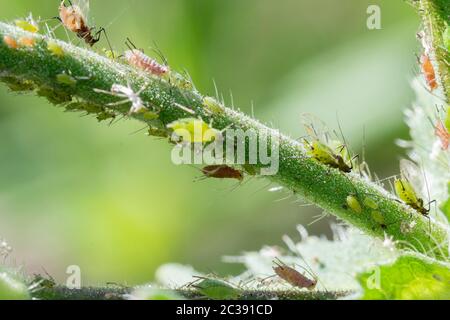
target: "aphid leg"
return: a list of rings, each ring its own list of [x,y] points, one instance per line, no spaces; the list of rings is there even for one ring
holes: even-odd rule
[[[113,49],[110,41],[105,28],[103,27],[101,27],[95,34],[94,36],[93,43],[100,41],[101,37],[101,33],[103,33],[104,34],[110,50],[114,61],[115,58],[114,51]],[[95,30],[95,28],[90,29],[93,30]]]

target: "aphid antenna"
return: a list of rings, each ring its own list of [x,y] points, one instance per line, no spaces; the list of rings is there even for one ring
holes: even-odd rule
[[[165,66],[168,66],[169,64],[167,59],[160,48],[159,47],[156,42],[157,41],[153,41],[153,46],[155,47],[151,47],[151,50],[157,54]]]
[[[148,129],[148,126],[146,126],[142,128],[130,133],[129,135],[134,135],[139,133]]]
[[[320,215],[313,216],[314,220],[307,225],[309,226],[313,225],[313,224],[318,222],[325,218],[329,215],[327,212],[323,211]]]

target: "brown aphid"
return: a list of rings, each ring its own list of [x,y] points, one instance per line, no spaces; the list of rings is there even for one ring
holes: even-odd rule
[[[420,60],[421,68],[426,81],[429,87],[430,91],[434,91],[438,86],[438,84],[436,78],[436,74],[432,63],[428,55],[424,53],[421,57]]]
[[[36,40],[34,38],[28,37],[21,37],[19,40],[19,42],[20,46],[25,47],[33,48],[36,44]]]
[[[308,278],[304,275],[295,269],[288,266],[279,260],[273,262],[277,265],[272,269],[279,277],[295,287],[301,288],[305,288],[309,290],[314,290],[317,284],[317,279],[312,280]]]
[[[241,181],[243,181],[244,177],[243,172],[239,170],[233,168],[226,165],[209,165],[201,169],[202,173],[207,177],[211,178],[226,179],[235,179]]]
[[[59,15],[58,20],[69,30],[77,34],[77,36],[85,41],[88,45],[92,46],[100,40],[101,31],[105,33],[105,29],[101,28],[94,34],[91,32],[96,28],[92,27],[89,27],[87,21],[85,13],[82,9],[79,4],[74,4],[69,0],[69,6],[65,6],[65,0],[62,0],[59,7]]]
[[[13,37],[6,35],[3,38],[3,42],[11,49],[17,49],[19,47],[17,42]]]

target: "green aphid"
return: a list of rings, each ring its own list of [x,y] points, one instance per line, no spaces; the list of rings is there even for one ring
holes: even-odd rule
[[[369,197],[365,197],[363,201],[364,206],[365,206],[371,209],[375,209],[374,210],[378,209],[378,205],[373,199]]]
[[[386,225],[384,215],[379,211],[372,211],[371,214],[372,219],[384,229],[386,228]]]
[[[107,58],[110,59],[114,60],[116,56],[117,58],[118,56],[117,52],[114,51],[114,50],[103,48],[102,50]]]
[[[188,143],[206,143],[214,141],[220,133],[216,130],[211,127],[201,119],[191,118],[185,118],[174,121],[166,126],[170,129],[180,138],[181,141]]]
[[[77,82],[77,80],[71,76],[65,73],[61,73],[56,76],[56,79],[59,84],[65,85],[73,87],[76,86]]]
[[[348,195],[346,199],[347,206],[353,211],[357,213],[361,213],[362,212],[362,208],[361,205],[358,200],[354,195]]]
[[[185,77],[178,73],[174,71],[170,71],[169,78],[169,82],[173,85],[181,89],[188,90],[189,90],[193,89],[193,85],[191,81]]]
[[[240,295],[239,290],[224,282],[220,280],[205,278],[200,282],[191,286],[195,288],[203,295],[207,298],[214,300],[230,300],[237,299]]]
[[[55,287],[56,286],[56,282],[55,281],[51,276],[47,275],[47,277],[37,274],[35,274],[32,281],[32,285],[35,286],[40,289],[51,289]]]
[[[329,147],[323,143],[318,140],[313,140],[315,141],[310,142],[304,138],[304,144],[308,154],[310,156],[319,162],[323,164],[339,170],[343,172],[348,173],[352,171],[352,167],[347,164],[342,156],[337,154]]]
[[[15,25],[20,28],[26,31],[33,33],[37,33],[39,30],[39,28],[35,22],[31,20],[30,21],[17,19],[19,20],[17,20],[14,21]]]
[[[115,119],[116,117],[115,113],[113,112],[107,111],[105,110],[97,114],[97,120],[100,122],[111,119]]]
[[[36,87],[33,81],[19,79],[15,77],[6,76],[0,78],[0,81],[4,82],[12,92],[22,92],[33,91]]]
[[[147,111],[149,110],[143,112],[143,118],[146,120],[154,120],[159,118],[159,114],[155,112],[151,111]]]
[[[165,138],[169,136],[168,130],[152,126],[150,127],[149,128],[147,134],[150,136]]]
[[[218,115],[218,114],[222,114],[224,111],[224,109],[222,105],[215,99],[207,96],[208,97],[204,97],[203,101],[203,105],[205,109],[209,111],[210,113]]]
[[[56,90],[50,87],[46,86],[42,86],[38,89],[37,94],[38,96],[45,97],[51,103],[56,105],[65,103],[73,101],[72,100],[72,96],[69,94],[59,90]]]

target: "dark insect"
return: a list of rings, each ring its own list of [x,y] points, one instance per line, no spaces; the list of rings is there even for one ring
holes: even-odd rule
[[[243,181],[244,177],[243,172],[239,170],[233,168],[226,165],[209,165],[201,169],[202,173],[207,177],[212,178],[225,179],[229,178],[230,179],[235,179],[241,181]]]
[[[276,266],[272,268],[279,277],[295,287],[301,288],[305,288],[309,290],[314,290],[317,284],[317,279],[315,278],[312,280],[293,268],[289,267],[280,260],[274,262]]]

